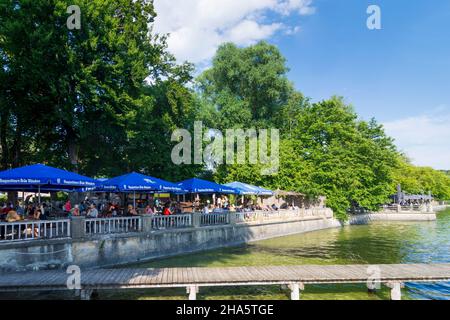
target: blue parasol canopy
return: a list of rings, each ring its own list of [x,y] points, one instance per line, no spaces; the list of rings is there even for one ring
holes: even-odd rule
[[[256,186],[236,181],[226,184],[225,185],[233,188],[237,190],[239,195],[257,195],[261,196],[263,195],[270,196],[274,194],[271,190],[266,189]]]
[[[0,190],[11,191],[28,191],[32,192],[39,191],[71,191],[82,188],[90,188],[96,186],[96,180],[79,174],[41,164],[36,164],[7,170],[0,172]]]
[[[164,180],[141,174],[134,172],[132,173],[109,179],[100,183],[101,186],[100,189],[105,191],[116,192],[164,192],[181,194],[186,192],[179,186],[173,183]]]
[[[178,186],[184,189],[190,193],[213,193],[234,194],[238,194],[237,190],[231,187],[200,179],[196,178],[191,179],[185,180],[179,183],[178,182]]]

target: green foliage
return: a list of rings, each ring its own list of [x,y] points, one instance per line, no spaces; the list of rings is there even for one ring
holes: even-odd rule
[[[220,46],[213,60],[213,67],[203,72],[197,80],[199,92],[204,99],[215,106],[219,111],[223,111],[223,117],[227,124],[232,124],[228,128],[233,127],[237,124],[248,125],[249,120],[253,120],[253,124],[260,123],[265,126],[276,116],[280,109],[287,101],[293,90],[291,85],[286,76],[288,70],[285,59],[276,47],[265,42],[261,42],[255,45],[244,48],[239,48],[231,42]],[[243,117],[236,118],[236,112]]]
[[[262,185],[267,187],[298,191],[313,197],[327,195],[327,203],[335,212],[340,219],[346,220],[346,211],[352,206],[359,206],[376,211],[379,204],[385,203],[394,190],[392,186],[392,168],[395,163],[396,152],[391,139],[386,136],[381,126],[373,120],[368,123],[359,120],[351,107],[344,104],[342,99],[335,97],[329,100],[313,104],[304,102],[294,118],[294,124],[280,145],[280,172],[274,176],[262,176],[258,166],[240,165],[222,167],[216,176],[222,181],[241,180]]]
[[[401,184],[403,191],[412,194],[428,194],[430,191],[434,197],[440,200],[446,200],[450,199],[450,177],[444,173],[433,169],[429,167],[418,167],[414,166],[403,156],[398,156],[397,160],[397,164],[394,171],[394,180],[395,184]]]
[[[156,15],[152,2],[141,0],[134,1],[124,0],[107,1],[101,0],[24,0],[18,1],[8,0],[1,3],[0,38],[0,124],[1,162],[3,169],[33,162],[43,162],[70,169],[76,169],[88,175],[111,176],[134,170],[150,173],[156,172],[176,179],[177,175],[170,166],[162,168],[164,163],[170,163],[170,133],[176,126],[185,127],[188,119],[194,116],[194,99],[186,84],[191,79],[192,65],[177,65],[174,58],[166,50],[166,37],[152,34],[149,29]],[[82,14],[80,30],[70,30],[66,27],[67,7],[74,4],[79,5]],[[193,173],[195,169],[185,167],[176,169],[187,172],[180,173],[180,178]],[[145,84],[147,80],[151,80],[152,85]]]

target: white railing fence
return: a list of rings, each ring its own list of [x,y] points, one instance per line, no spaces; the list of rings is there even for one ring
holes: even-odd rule
[[[70,219],[65,219],[63,220],[43,220],[33,221],[11,222],[4,222],[0,223],[0,242],[9,242],[31,240],[65,238],[70,237]]]
[[[379,208],[383,211],[394,212],[409,212],[411,213],[416,212],[420,213],[432,211],[432,206],[429,204],[423,204],[419,205],[415,204],[407,205],[398,205],[394,204],[392,205],[384,205]]]
[[[192,218],[191,214],[181,214],[181,215],[159,216],[153,216],[152,218],[151,225],[151,229],[154,230],[166,229],[191,227],[192,225]]]
[[[117,233],[140,232],[142,229],[142,224],[141,217],[117,217],[113,218],[100,218],[86,219],[85,222],[85,231],[84,229],[86,235],[97,234],[110,234]]]
[[[240,212],[231,212],[200,214],[196,213],[165,216],[146,216],[124,217],[79,219],[72,221],[70,219],[54,220],[32,221],[27,221],[8,223],[0,223],[0,243],[11,241],[20,241],[38,239],[44,239],[67,238],[72,236],[76,238],[82,238],[94,235],[121,234],[159,230],[220,225],[235,223],[261,222],[275,220],[282,220],[301,219],[310,217],[329,218],[333,215],[331,209],[325,208],[317,208],[305,209],[292,210],[262,211]],[[71,226],[73,230],[71,233]]]
[[[230,222],[230,213],[209,213],[207,214],[203,214],[202,213],[200,222],[201,226],[212,225],[218,225],[229,224]]]

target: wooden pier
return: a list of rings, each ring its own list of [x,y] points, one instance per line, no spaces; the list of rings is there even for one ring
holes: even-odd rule
[[[67,270],[38,271],[23,273],[1,273],[0,278],[0,291],[53,290],[64,290],[77,289],[83,297],[89,297],[92,290],[103,289],[130,289],[143,288],[186,287],[189,299],[194,300],[200,287],[223,286],[287,285],[291,292],[291,299],[296,300],[300,299],[300,291],[308,284],[368,283],[386,285],[391,288],[391,300],[401,300],[401,288],[405,282],[433,282],[450,281],[450,264],[393,264],[391,265],[320,265],[284,266],[208,268],[171,268],[149,269],[107,269],[83,270],[78,274],[72,272],[78,267]],[[78,287],[74,288],[77,284],[78,275]]]

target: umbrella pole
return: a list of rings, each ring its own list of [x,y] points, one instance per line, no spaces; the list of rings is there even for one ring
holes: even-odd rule
[[[134,190],[133,195],[133,204],[135,210],[136,208],[136,200],[135,196],[136,194]]]
[[[38,203],[40,206],[41,202],[41,198],[40,185],[38,185]]]

